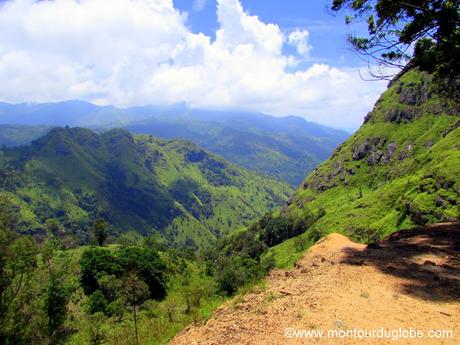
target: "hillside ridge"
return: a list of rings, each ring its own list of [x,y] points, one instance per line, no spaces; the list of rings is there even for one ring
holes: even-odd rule
[[[458,219],[460,215],[460,122],[459,104],[443,96],[432,81],[432,75],[412,69],[395,80],[377,102],[374,108],[366,117],[360,129],[336,149],[330,158],[321,164],[308,176],[283,208],[283,216],[293,219],[301,219],[306,212],[324,207],[326,214],[308,230],[324,235],[330,232],[341,232],[357,240],[366,242],[375,238],[382,238],[397,230],[414,226]]]
[[[98,218],[104,218],[112,227],[113,235],[129,232],[137,232],[144,235],[154,235],[173,244],[186,245],[195,249],[227,232],[241,228],[270,209],[277,207],[285,201],[291,190],[287,185],[269,178],[259,176],[245,169],[236,166],[190,142],[182,140],[165,141],[148,135],[136,136],[123,129],[115,129],[99,134],[83,128],[54,128],[45,136],[26,146],[0,151],[0,172],[3,176],[0,191],[7,193],[12,203],[18,206],[22,222],[17,229],[22,232],[43,234],[43,224],[50,218],[56,218],[65,226],[69,233],[76,235],[83,241],[88,241],[91,222]]]
[[[267,278],[266,287],[257,288],[245,295],[236,297],[216,310],[213,317],[204,324],[191,325],[172,340],[171,344],[300,344],[313,341],[317,344],[362,344],[365,340],[357,338],[339,338],[315,337],[311,338],[291,337],[290,330],[343,331],[356,329],[370,330],[383,328],[389,330],[407,329],[434,330],[451,330],[454,337],[442,339],[399,339],[398,344],[456,344],[460,338],[460,222],[438,224],[398,232],[376,244],[368,246],[354,242],[341,234],[333,233],[320,240],[289,270],[274,270]],[[391,339],[372,339],[372,344],[388,344]]]
[[[81,126],[100,131],[112,128],[123,127],[136,134],[147,134],[166,139],[183,139],[190,140],[233,163],[256,172],[288,183],[293,187],[297,187],[305,175],[322,161],[328,158],[336,146],[350,135],[346,132],[309,121],[302,117],[291,116],[277,117],[255,112],[247,112],[192,109],[182,104],[170,106],[143,106],[124,108],[119,108],[112,106],[99,106],[81,101],[67,101],[58,103],[14,104],[0,103],[0,145],[14,146],[26,144],[46,133],[45,130],[38,131],[35,127],[40,125],[57,126]],[[22,125],[20,134],[10,128]]]

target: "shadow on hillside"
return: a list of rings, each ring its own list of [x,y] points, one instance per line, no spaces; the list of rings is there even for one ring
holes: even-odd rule
[[[460,222],[442,223],[426,227],[421,227],[398,232],[383,240],[377,245],[368,245],[365,250],[359,250],[347,247],[344,262],[353,265],[372,265],[377,267],[384,273],[404,278],[406,282],[400,285],[401,293],[409,294],[418,298],[439,301],[460,301]]]

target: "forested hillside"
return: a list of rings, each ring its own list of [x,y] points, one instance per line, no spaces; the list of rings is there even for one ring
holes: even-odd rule
[[[76,236],[79,241],[87,242],[89,238],[89,227],[95,219],[103,218],[111,225],[111,232],[113,236],[128,232],[149,235],[154,234],[172,244],[185,244],[192,248],[197,248],[221,235],[245,226],[268,210],[279,206],[285,201],[291,190],[287,185],[268,178],[258,176],[207,152],[192,143],[179,140],[163,141],[150,136],[135,136],[124,130],[112,130],[100,135],[83,128],[58,128],[28,146],[1,151],[1,189],[20,211],[20,223],[16,231],[40,235],[44,233],[43,226],[47,219],[57,219],[65,228],[68,233]]]
[[[429,74],[413,70],[396,79],[375,105],[374,110],[366,116],[364,124],[359,131],[337,149],[330,160],[319,166],[305,181],[290,200],[282,214],[294,217],[301,216],[305,210],[323,207],[327,215],[314,225],[317,231],[343,231],[355,237],[384,236],[397,229],[455,219],[460,216],[460,111],[459,104],[441,95]]]
[[[374,109],[367,115],[361,128],[352,136],[335,150],[331,158],[320,165],[308,175],[281,210],[268,214],[248,228],[247,232],[220,243],[217,252],[210,253],[210,258],[222,257],[221,252],[233,253],[234,258],[247,255],[273,259],[279,267],[290,267],[304,250],[322,237],[335,232],[342,233],[359,242],[372,243],[396,231],[422,225],[455,220],[460,217],[460,106],[452,96],[441,91],[432,74],[413,68],[398,76],[391,82],[388,89],[376,103]],[[241,242],[248,244],[242,247]]]
[[[349,133],[311,122],[306,121],[302,118],[293,116],[278,118],[256,113],[218,112],[191,110],[183,115],[167,116],[157,115],[150,119],[129,124],[126,128],[135,133],[145,133],[169,139],[178,137],[188,139],[236,164],[259,173],[274,177],[291,185],[297,187],[305,175],[320,163],[329,157],[334,149],[348,137]]]
[[[271,344],[298,343],[337,344],[430,344],[459,344],[460,271],[460,0],[409,0],[247,1],[117,0],[108,11],[106,1],[0,1],[0,62],[0,128],[0,345],[43,345]],[[310,122],[307,117],[353,129],[365,117],[361,127],[353,134]],[[359,58],[339,47],[346,25],[352,25],[347,41]],[[364,75],[381,81],[371,86],[358,79]],[[263,111],[288,115],[296,112],[304,117],[264,115]],[[345,16],[343,26],[329,13]],[[382,95],[383,79],[390,83]]]
[[[276,117],[254,112],[222,111],[210,111],[190,108],[181,104],[170,106],[147,106],[124,108],[109,106],[99,106],[81,101],[68,101],[56,103],[10,104],[0,102],[0,125],[0,141],[0,145],[13,146],[27,144],[45,134],[46,126],[77,126],[89,128],[99,132],[112,128],[123,127],[136,134],[148,134],[165,139],[185,139],[193,142],[229,161],[258,173],[272,177],[297,187],[305,175],[321,162],[329,157],[335,147],[341,143],[350,135],[346,132],[315,123],[296,116]]]

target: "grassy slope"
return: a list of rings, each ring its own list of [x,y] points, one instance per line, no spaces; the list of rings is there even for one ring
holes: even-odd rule
[[[306,208],[313,210],[324,208],[327,214],[315,223],[303,236],[308,237],[314,230],[322,235],[334,232],[343,233],[361,241],[367,242],[377,236],[382,237],[392,232],[418,224],[431,223],[460,217],[460,134],[458,105],[449,103],[439,97],[430,82],[430,76],[414,71],[405,74],[384,93],[369,116],[369,120],[348,140],[337,149],[331,158],[312,172],[290,200],[282,213],[293,218],[301,217]],[[269,251],[275,255],[278,267],[288,267],[302,254],[295,251],[294,239],[290,239]],[[409,120],[398,121],[390,118],[395,109],[400,109],[409,114],[413,112],[417,116]],[[429,99],[414,103],[401,95],[414,92],[419,95],[428,90]],[[387,155],[390,144],[396,148],[390,159],[372,164],[372,156]],[[360,147],[367,139],[370,144],[375,137],[374,142],[381,142],[362,150],[362,155],[357,155]]]
[[[159,117],[141,122],[128,125],[127,129],[136,133],[145,133],[164,138],[184,138],[192,141],[232,162],[258,173],[274,177],[293,186],[298,186],[304,176],[318,164],[329,156],[333,149],[343,140],[347,137],[347,133],[315,124],[309,124],[302,119],[292,118],[281,119],[264,116],[258,117],[253,114],[247,114],[247,120],[242,119],[240,115],[234,114],[233,117],[223,118],[216,117],[196,118],[192,116],[183,116]]]
[[[102,216],[112,224],[114,229],[122,232],[137,231],[145,234],[156,233],[173,243],[202,245],[213,239],[218,234],[242,227],[268,210],[278,206],[285,201],[291,190],[287,185],[249,172],[204,151],[196,145],[183,141],[164,141],[148,136],[134,136],[125,131],[115,130],[99,135],[85,129],[56,129],[30,146],[2,152],[3,171],[12,173],[14,181],[4,187],[21,210],[24,229],[39,230],[47,218],[57,217],[69,228],[85,236],[85,227],[91,219]]]

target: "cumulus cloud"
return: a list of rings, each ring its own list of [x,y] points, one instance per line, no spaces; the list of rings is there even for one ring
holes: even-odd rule
[[[296,29],[296,30],[290,33],[288,37],[288,43],[296,47],[297,51],[300,55],[307,56],[308,56],[312,48],[312,46],[308,44],[309,35],[309,31],[307,30],[302,30]]]
[[[246,13],[239,0],[217,0],[217,13],[219,25],[215,41],[203,34],[192,33],[187,27],[186,16],[175,9],[172,0],[61,0],[50,1],[14,0],[0,4],[0,99],[9,102],[34,101],[54,101],[79,98],[101,104],[112,104],[120,106],[187,102],[190,106],[214,109],[235,109],[261,111],[276,115],[298,114],[312,120],[335,126],[353,126],[358,124],[384,87],[383,83],[369,83],[361,80],[356,70],[335,68],[324,64],[314,64],[307,68],[294,69],[296,58],[283,54],[283,45],[288,44],[295,45],[299,54],[305,56],[311,49],[308,43],[308,31],[294,31],[286,38],[276,24],[264,23],[257,17]]]

